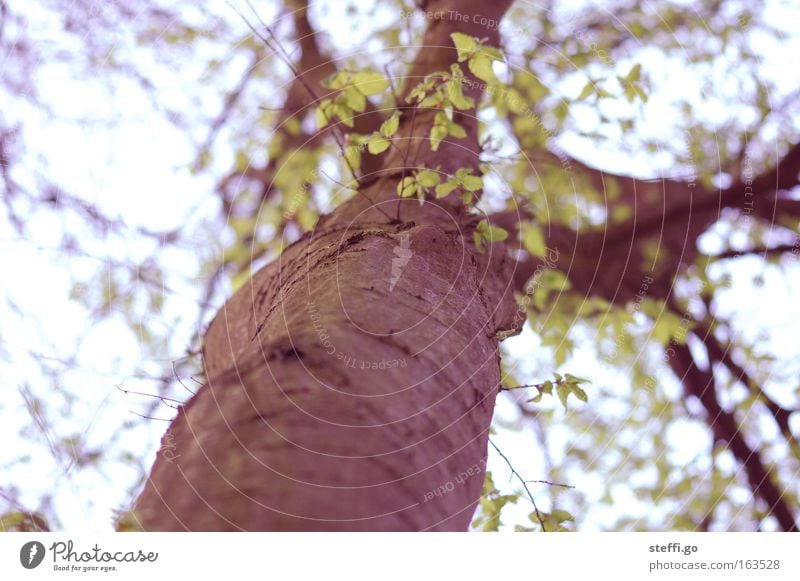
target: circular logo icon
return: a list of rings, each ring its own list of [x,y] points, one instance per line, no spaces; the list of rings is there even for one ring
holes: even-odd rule
[[[20,551],[20,561],[23,567],[27,569],[33,569],[40,565],[44,558],[46,550],[43,544],[37,541],[30,541],[23,545]]]

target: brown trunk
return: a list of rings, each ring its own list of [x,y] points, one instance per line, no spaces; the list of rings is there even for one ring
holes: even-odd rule
[[[498,335],[517,330],[523,319],[516,316],[508,261],[495,251],[477,255],[471,242],[471,219],[449,198],[441,203],[396,200],[396,183],[414,156],[447,173],[478,165],[477,124],[473,118],[461,119],[469,137],[432,153],[426,143],[433,112],[405,110],[399,133],[400,148],[411,148],[410,155],[385,154],[384,167],[393,169],[374,176],[358,196],[327,217],[272,264],[260,271],[222,308],[205,336],[204,357],[208,383],[182,408],[164,438],[151,474],[132,515],[146,530],[466,530],[483,485],[488,431],[500,379]],[[433,20],[424,41],[427,47],[451,47],[450,33],[457,30],[496,42],[496,33],[469,23]],[[457,59],[454,49],[424,49],[412,68],[413,78],[448,68]],[[510,2],[503,0],[489,6],[474,0],[466,2],[429,2],[434,8],[501,17]]]

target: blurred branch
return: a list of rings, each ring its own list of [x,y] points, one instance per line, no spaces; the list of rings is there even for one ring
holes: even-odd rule
[[[769,513],[776,518],[780,527],[785,531],[797,532],[798,529],[793,512],[784,495],[778,488],[773,480],[770,470],[765,467],[760,454],[749,446],[733,414],[725,411],[719,403],[715,390],[715,381],[712,371],[699,369],[687,345],[676,344],[673,348],[675,352],[669,361],[674,372],[682,383],[687,394],[696,397],[705,409],[707,416],[706,420],[714,434],[715,438],[726,443],[736,459],[744,468],[754,496],[758,496],[766,502]]]
[[[711,256],[710,258],[722,260],[739,258],[745,256],[761,256],[762,258],[770,256],[782,255],[786,253],[795,253],[800,252],[800,248],[796,245],[783,244],[778,246],[770,247],[763,246],[741,251],[730,250],[717,254]]]
[[[789,410],[781,406],[769,397],[755,380],[737,363],[732,358],[732,346],[717,339],[709,327],[703,324],[698,324],[694,333],[705,346],[712,365],[716,362],[727,367],[733,377],[750,391],[758,396],[759,400],[766,406],[785,438],[797,442],[790,428],[790,415],[797,410]]]

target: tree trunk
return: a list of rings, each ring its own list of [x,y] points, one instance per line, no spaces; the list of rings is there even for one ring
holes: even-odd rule
[[[476,220],[453,200],[419,202],[396,199],[396,184],[416,157],[447,175],[478,165],[478,123],[471,114],[460,119],[469,135],[432,153],[427,139],[434,111],[404,109],[398,142],[404,144],[382,156],[384,171],[363,181],[358,195],[328,216],[273,263],[256,274],[221,310],[206,333],[203,354],[208,381],[179,412],[166,434],[147,483],[131,515],[145,530],[466,530],[483,486],[489,425],[500,382],[499,337],[518,331],[524,318],[517,315],[513,299],[511,270],[502,245],[494,245],[486,255],[476,253],[470,236]],[[407,91],[425,74],[448,69],[457,58],[449,34],[456,30],[497,43],[497,33],[470,22],[433,19],[426,34],[423,49],[411,70]],[[500,18],[511,2],[504,0],[488,5],[474,0],[428,2],[425,8]],[[467,93],[479,99],[481,84],[474,82]]]

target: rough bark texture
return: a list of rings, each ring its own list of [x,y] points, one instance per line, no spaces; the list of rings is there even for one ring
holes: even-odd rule
[[[482,490],[489,424],[500,381],[498,337],[520,330],[512,295],[510,266],[499,245],[486,255],[476,254],[470,238],[475,220],[454,202],[420,204],[396,199],[396,184],[414,157],[446,173],[478,165],[477,121],[464,115],[468,138],[430,152],[427,137],[434,112],[404,110],[399,134],[402,154],[392,151],[382,156],[384,170],[367,177],[358,196],[327,217],[272,264],[260,271],[221,310],[205,336],[204,359],[208,383],[182,408],[164,438],[151,475],[133,510],[134,517],[147,530],[466,530]],[[469,23],[433,20],[407,86],[432,71],[447,70],[456,57],[449,34],[456,30],[497,41],[496,33]],[[501,17],[511,2],[506,0],[487,5],[476,2],[429,2],[426,8]]]

